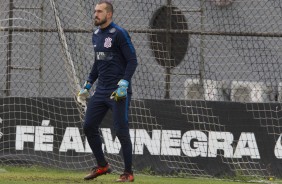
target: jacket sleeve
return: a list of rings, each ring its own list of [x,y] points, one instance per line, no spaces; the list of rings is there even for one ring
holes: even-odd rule
[[[90,73],[89,74],[87,81],[91,83],[92,84],[96,81],[98,77],[97,62],[95,61],[93,65]]]
[[[127,31],[123,29],[122,30],[118,35],[119,39],[119,43],[120,49],[123,55],[126,60],[126,68],[125,73],[123,77],[123,79],[128,80],[126,81],[131,81],[131,79],[136,69],[137,65],[137,61],[136,52],[134,47],[131,41],[131,39]]]
[[[95,49],[94,51],[94,55],[95,53],[94,59],[95,57],[94,62],[92,66],[92,68],[88,76],[87,81],[91,83],[92,84],[97,80],[98,76],[98,69],[97,65],[96,56]],[[93,45],[95,44],[94,41],[95,32],[97,32],[97,29],[92,35],[92,41]]]

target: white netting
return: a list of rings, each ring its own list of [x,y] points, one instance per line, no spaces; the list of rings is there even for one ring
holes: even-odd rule
[[[193,0],[189,1],[185,0],[114,0],[114,22],[128,30],[137,52],[139,65],[132,81],[134,91],[130,111],[131,135],[133,144],[134,168],[138,172],[148,168],[152,172],[171,174],[181,173],[185,175],[202,176],[218,175],[223,171],[255,176],[264,176],[272,174],[275,164],[271,161],[267,162],[261,161],[261,155],[268,155],[267,151],[258,152],[258,148],[270,141],[269,145],[276,149],[275,154],[276,158],[280,158],[281,144],[271,145],[280,140],[281,90],[281,39],[282,13],[280,0]],[[97,0],[49,0],[14,0],[0,3],[0,102],[0,153],[1,161],[12,164],[35,163],[70,169],[84,169],[94,166],[95,162],[82,130],[84,110],[76,101],[75,97],[79,87],[85,81],[94,61],[94,54],[91,39],[93,28],[93,10]],[[101,130],[107,158],[115,170],[123,170],[123,162],[119,153],[120,146],[111,129],[111,112],[105,119],[106,124]],[[256,136],[253,132],[270,137],[256,142]]]

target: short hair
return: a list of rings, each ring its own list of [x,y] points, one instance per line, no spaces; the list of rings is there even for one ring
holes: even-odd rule
[[[100,0],[98,4],[100,5],[101,4],[105,3],[106,4],[106,8],[107,12],[112,12],[113,13],[114,12],[112,3],[110,1],[106,0]]]

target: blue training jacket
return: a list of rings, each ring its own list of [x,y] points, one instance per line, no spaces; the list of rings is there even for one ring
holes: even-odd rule
[[[112,22],[109,26],[103,29],[99,28],[93,32],[92,41],[94,47],[95,57],[95,61],[92,68],[87,80],[92,84],[98,79],[98,81],[95,92],[99,94],[110,95],[113,91],[117,89],[117,83],[122,79],[127,80],[129,83],[128,93],[132,93],[131,86],[131,79],[134,73],[137,66],[137,61],[136,52],[129,35],[127,31],[119,26]]]

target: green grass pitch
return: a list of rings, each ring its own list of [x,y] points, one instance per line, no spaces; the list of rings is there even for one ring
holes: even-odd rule
[[[93,180],[89,181],[84,181],[83,178],[89,171],[71,171],[56,169],[47,168],[36,166],[27,167],[13,166],[0,166],[0,183],[7,184],[61,184],[87,183],[88,184],[93,183],[98,184],[102,184],[115,183],[115,181],[119,176],[117,173],[105,175],[99,177]],[[244,182],[240,181],[221,180],[217,179],[209,178],[176,178],[156,176],[148,175],[136,174],[134,183],[139,184],[243,184]],[[263,182],[262,181],[258,182],[245,182],[247,183],[282,183],[277,181],[267,181]]]

